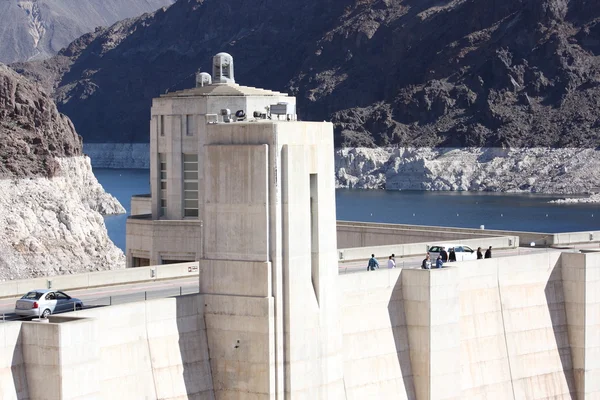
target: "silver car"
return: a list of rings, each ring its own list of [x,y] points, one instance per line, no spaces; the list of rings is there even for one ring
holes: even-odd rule
[[[30,317],[39,317],[46,318],[51,314],[82,309],[84,303],[79,299],[70,297],[66,293],[59,291],[41,289],[31,291],[26,294],[20,299],[16,301],[15,310],[16,315]]]

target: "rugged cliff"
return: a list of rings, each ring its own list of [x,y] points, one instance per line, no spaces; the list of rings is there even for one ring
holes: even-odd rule
[[[76,1],[62,0],[5,0],[0,3],[0,62],[8,63],[12,62],[46,58],[56,54],[59,50],[81,35],[94,30],[98,26],[107,26],[126,18],[138,16],[146,12],[154,11],[160,7],[172,4],[174,0],[130,0],[126,1],[112,0],[80,0]]]
[[[244,84],[289,91],[299,97],[298,108],[301,118],[315,120],[332,119],[336,128],[336,143],[340,146],[373,146],[518,147],[595,147],[600,145],[599,66],[600,3],[587,0],[445,0],[363,0],[250,1],[180,0],[168,9],[119,23],[79,38],[57,56],[45,62],[16,66],[20,71],[53,88],[61,110],[71,117],[87,142],[147,142],[150,99],[169,89],[192,86],[195,69],[210,70],[210,57],[218,51],[227,51],[236,58],[236,80]]]
[[[0,63],[0,211],[0,280],[12,279],[124,267],[124,254],[108,238],[103,219],[100,213],[109,214],[121,213],[125,211],[116,199],[105,192],[93,175],[89,158],[81,155],[81,140],[69,119],[58,112],[51,98],[36,86]]]

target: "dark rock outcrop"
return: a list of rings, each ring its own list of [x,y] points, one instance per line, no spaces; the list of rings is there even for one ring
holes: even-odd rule
[[[243,84],[290,91],[297,96],[300,118],[316,120],[331,119],[336,127],[336,144],[344,146],[402,146],[593,147],[600,146],[600,2],[587,0],[435,0],[363,0],[249,1],[181,0],[168,9],[126,21],[81,37],[51,60],[14,67],[53,89],[61,110],[70,116],[87,142],[147,142],[150,99],[167,90],[193,86],[193,74],[199,66],[210,71],[211,56],[221,50],[231,53],[236,61],[236,80]]]
[[[59,167],[55,158],[81,155],[82,148],[81,137],[77,135],[73,125],[67,116],[59,113],[52,98],[36,85],[29,82],[22,76],[0,63],[0,178],[20,178],[36,176],[50,177],[55,175]]]

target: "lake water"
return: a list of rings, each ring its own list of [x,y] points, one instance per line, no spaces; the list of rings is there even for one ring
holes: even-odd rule
[[[559,232],[600,230],[600,204],[575,204],[567,205],[549,204],[548,201],[562,196],[531,194],[509,194],[470,192],[431,192],[409,191],[359,190],[338,189],[336,193],[337,219],[367,222],[377,222],[472,228],[479,228],[482,224],[487,229],[499,229],[554,233]],[[121,202],[129,215],[130,209],[130,199],[133,194],[150,193],[149,170],[133,169],[94,169],[94,173],[104,188]],[[125,251],[125,227],[127,215],[105,217],[106,226],[110,237],[117,246]]]

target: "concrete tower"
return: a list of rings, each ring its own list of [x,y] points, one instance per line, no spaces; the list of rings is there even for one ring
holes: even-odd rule
[[[146,256],[151,264],[193,260],[200,260],[200,311],[204,314],[215,394],[218,399],[245,398],[290,399],[336,399],[344,397],[341,350],[342,344],[338,313],[336,216],[335,205],[333,128],[331,123],[296,121],[295,98],[276,92],[234,84],[232,56],[220,52],[213,60],[214,83],[161,96],[153,101],[151,128],[151,214],[129,219],[127,229],[127,254],[130,265],[141,265],[140,257]]]

